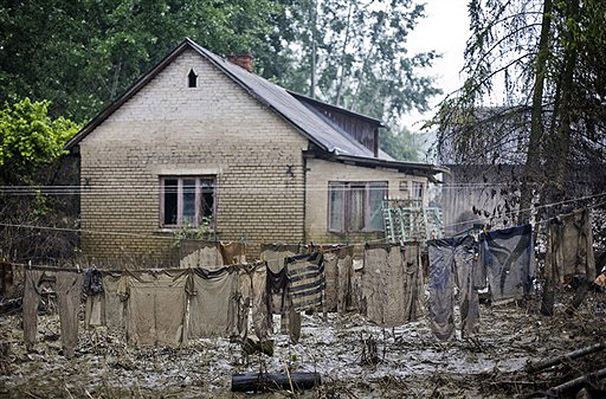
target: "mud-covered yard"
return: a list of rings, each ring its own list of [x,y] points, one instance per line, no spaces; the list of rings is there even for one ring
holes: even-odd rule
[[[286,335],[274,334],[276,346],[273,358],[260,354],[245,356],[239,344],[223,339],[197,340],[180,349],[131,347],[102,328],[81,332],[75,358],[69,361],[62,355],[58,315],[44,315],[39,318],[39,342],[34,353],[27,353],[22,340],[21,317],[18,312],[0,317],[0,334],[4,349],[0,382],[0,397],[27,397],[32,398],[65,397],[111,398],[126,397],[241,397],[249,394],[232,394],[230,390],[232,373],[266,371],[316,371],[322,375],[323,386],[296,396],[325,398],[400,397],[502,397],[544,395],[548,389],[580,375],[606,367],[604,350],[576,360],[562,362],[540,373],[525,372],[527,362],[551,357],[606,340],[606,294],[591,293],[575,316],[565,315],[563,303],[556,307],[556,316],[549,318],[539,315],[537,302],[496,306],[481,305],[480,333],[472,338],[463,339],[459,336],[448,342],[439,342],[433,337],[426,318],[394,329],[383,329],[369,324],[360,316],[354,313],[344,316],[330,314],[325,322],[320,315],[304,315],[301,342],[291,346]],[[593,397],[602,397],[598,390],[603,381],[596,380],[586,386],[593,386]],[[573,398],[582,385],[564,393]],[[266,396],[284,397],[291,394],[285,392],[277,392]]]

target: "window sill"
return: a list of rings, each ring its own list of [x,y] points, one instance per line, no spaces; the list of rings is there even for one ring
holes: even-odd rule
[[[173,227],[163,227],[159,228],[154,231],[154,234],[165,235],[171,234],[175,234],[180,232],[183,231],[183,227],[177,226]],[[206,232],[208,234],[218,234],[218,232],[214,230],[211,229]]]

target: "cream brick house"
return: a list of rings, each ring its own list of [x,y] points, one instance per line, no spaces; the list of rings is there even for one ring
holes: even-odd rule
[[[384,196],[424,198],[427,181],[441,169],[430,165],[395,161],[378,149],[380,121],[292,93],[217,55],[186,39],[121,97],[98,115],[67,144],[67,148],[80,156],[82,193],[81,204],[82,249],[84,254],[98,258],[165,254],[172,244],[175,231],[204,225],[220,240],[244,240],[254,257],[261,243],[282,242],[338,242],[364,239],[382,234],[381,202]]]

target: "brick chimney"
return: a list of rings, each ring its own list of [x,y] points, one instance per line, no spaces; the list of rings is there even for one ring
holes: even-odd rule
[[[228,55],[227,58],[228,61],[245,69],[249,72],[253,73],[253,57],[251,53],[247,52],[243,53],[240,53]]]

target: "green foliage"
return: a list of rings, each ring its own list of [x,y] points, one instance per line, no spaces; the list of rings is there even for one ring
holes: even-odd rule
[[[211,239],[213,223],[212,217],[203,217],[201,222],[198,226],[191,225],[187,225],[183,226],[179,229],[174,232],[174,246],[179,247],[182,245],[183,241],[190,240],[207,240]]]
[[[79,126],[71,121],[62,117],[51,119],[48,114],[49,101],[33,102],[27,98],[19,102],[12,104],[6,104],[0,111],[0,166],[4,183],[16,183],[31,176],[38,168],[53,161],[64,153],[64,143],[79,130]]]
[[[284,19],[279,29],[293,38],[291,45],[287,50],[294,61],[289,72],[280,77],[280,83],[293,90],[303,93],[310,93],[313,54],[315,50],[317,83],[314,92],[319,99],[391,122],[397,120],[402,114],[414,109],[424,111],[428,109],[428,99],[441,92],[433,86],[432,78],[423,75],[424,68],[429,67],[436,54],[431,52],[412,55],[408,54],[406,41],[407,37],[423,14],[423,6],[410,0],[387,1],[355,0],[306,0],[287,4],[289,18]]]
[[[36,100],[49,99],[53,101],[52,114],[65,116],[80,121],[89,119],[164,56],[170,49],[187,36],[215,52],[222,54],[252,49],[257,55],[256,61],[260,70],[271,73],[272,69],[264,67],[266,62],[274,62],[275,47],[281,48],[282,42],[276,38],[273,23],[282,9],[278,2],[270,0],[160,0],[156,1],[112,0],[54,1],[33,0],[25,2],[4,2],[0,8],[0,99],[13,101],[28,96]]]
[[[380,145],[381,149],[397,160],[416,162],[421,161],[422,147],[419,138],[419,136],[411,133],[408,129],[403,129],[399,131],[386,130],[380,134]]]

